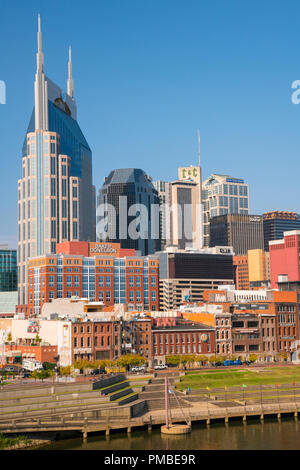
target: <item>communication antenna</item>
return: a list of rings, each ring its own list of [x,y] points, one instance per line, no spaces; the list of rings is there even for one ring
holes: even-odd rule
[[[198,129],[198,165],[200,168],[200,132]]]

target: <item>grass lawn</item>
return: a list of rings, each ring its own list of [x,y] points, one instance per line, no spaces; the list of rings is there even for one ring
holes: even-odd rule
[[[269,368],[265,367],[263,371],[258,372],[256,368],[251,369],[227,370],[196,372],[188,371],[185,376],[180,378],[180,383],[176,383],[176,388],[180,390],[186,389],[189,387],[192,389],[207,388],[205,387],[215,388],[237,386],[241,386],[244,384],[248,386],[252,385],[269,384],[287,384],[300,383],[300,366],[288,366],[284,367],[275,367]]]

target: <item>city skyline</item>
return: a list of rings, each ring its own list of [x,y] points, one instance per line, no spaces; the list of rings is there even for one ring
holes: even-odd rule
[[[153,3],[144,7],[135,2],[127,2],[127,7],[116,1],[111,6],[90,2],[91,7],[85,11],[74,5],[70,14],[70,21],[65,24],[69,4],[60,7],[61,14],[58,21],[55,8],[33,0],[26,8],[20,3],[17,14],[11,6],[3,5],[3,39],[11,42],[11,53],[4,55],[0,79],[5,81],[7,90],[7,103],[0,106],[3,157],[6,163],[7,175],[1,186],[1,197],[7,204],[1,204],[1,218],[7,222],[2,230],[0,242],[7,242],[15,249],[17,236],[16,222],[17,204],[15,181],[21,176],[19,165],[24,134],[29,117],[33,99],[34,55],[36,44],[36,17],[42,14],[46,68],[56,82],[65,83],[67,76],[68,47],[72,44],[75,96],[80,105],[80,123],[94,154],[93,177],[97,192],[101,186],[104,178],[113,169],[131,167],[141,168],[155,180],[175,180],[178,167],[197,163],[197,128],[201,134],[201,163],[204,179],[212,173],[228,174],[245,179],[250,186],[250,205],[252,213],[261,213],[272,209],[297,211],[297,144],[300,140],[298,125],[299,108],[291,103],[291,83],[300,76],[300,68],[291,49],[297,41],[296,23],[278,2],[272,3],[272,10],[255,2],[249,13],[248,23],[244,20],[237,2],[230,2],[228,12],[220,2],[218,12],[203,4],[191,2],[189,8],[182,9],[182,2]],[[89,17],[90,27],[81,34],[76,31],[81,19],[84,23]],[[276,38],[272,33],[279,24],[285,33]],[[230,32],[229,17],[234,12],[234,30]],[[57,21],[65,25],[61,32],[57,28]],[[294,1],[294,18],[299,6]],[[284,157],[285,167],[280,166]],[[166,19],[170,22],[165,30]],[[221,46],[219,39],[225,40]]]

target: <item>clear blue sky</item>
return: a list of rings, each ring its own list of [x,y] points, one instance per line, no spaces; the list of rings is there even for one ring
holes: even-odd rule
[[[244,178],[250,184],[250,208],[253,215],[274,209],[299,211],[300,137],[300,106],[291,103],[292,82],[300,78],[300,1],[269,0],[88,0],[14,1],[0,0],[0,79],[7,83],[7,105],[0,105],[1,169],[0,243],[6,241],[16,247],[16,227],[17,181],[21,173],[21,148],[32,109],[37,40],[37,14],[41,14],[46,74],[61,86],[66,87],[68,46],[72,45],[73,67],[79,122],[93,152],[93,177],[97,191],[112,168],[141,167],[155,179],[171,180],[177,178],[177,167],[197,163],[197,128],[201,133],[201,159],[204,178],[216,171]]]

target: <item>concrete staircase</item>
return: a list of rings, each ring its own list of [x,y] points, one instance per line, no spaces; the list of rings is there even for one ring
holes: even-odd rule
[[[35,387],[31,385],[27,387],[25,385],[17,389],[9,390],[8,386],[3,389],[0,393],[0,420],[29,416],[33,416],[62,413],[77,413],[81,410],[85,410],[99,408],[104,411],[112,407],[120,406],[129,404],[139,399],[138,394],[130,386],[124,375],[120,375],[103,379],[99,382],[87,383],[58,384],[52,385],[48,383],[43,386]]]
[[[168,387],[174,389],[175,383],[179,381],[179,374],[174,373],[170,374],[165,373],[159,375],[151,380],[151,383],[145,386],[143,391],[139,394],[139,398],[145,400],[147,404],[148,411],[159,410],[165,410],[165,377],[167,374],[168,380]],[[180,392],[176,391],[177,401],[173,394],[169,394],[169,402],[171,409],[176,409],[180,407],[184,408],[189,407],[189,403],[185,400],[185,396]]]

